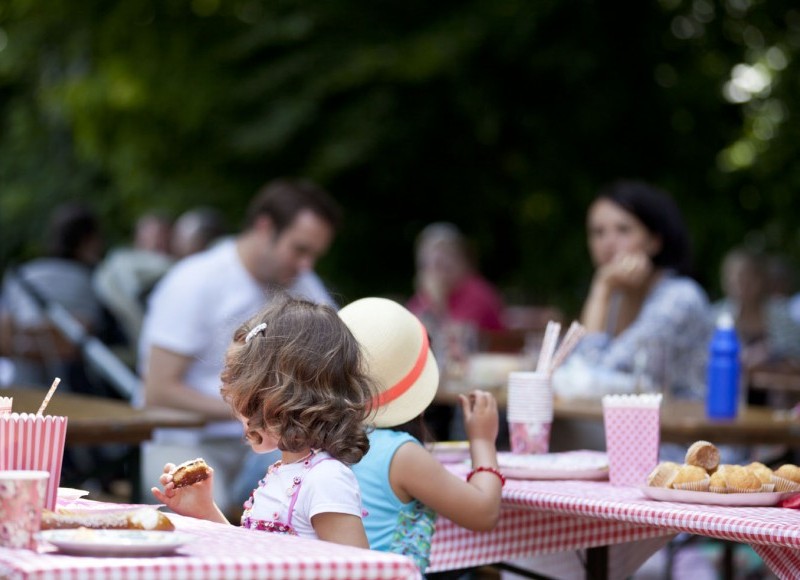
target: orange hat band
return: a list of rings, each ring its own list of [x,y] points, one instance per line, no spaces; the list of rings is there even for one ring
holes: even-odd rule
[[[416,362],[410,371],[394,385],[373,398],[373,404],[374,408],[378,408],[395,400],[408,391],[411,386],[415,383],[422,373],[425,367],[428,358],[429,346],[429,341],[427,332],[424,326],[420,324],[422,335],[422,344]]]

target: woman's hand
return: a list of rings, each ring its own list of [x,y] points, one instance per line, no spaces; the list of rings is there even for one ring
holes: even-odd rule
[[[153,496],[177,514],[223,523],[229,523],[214,502],[213,497],[213,469],[209,467],[209,477],[197,483],[176,489],[172,480],[172,473],[176,466],[172,462],[165,465],[159,481],[163,487],[163,491],[156,487],[150,488]]]
[[[653,271],[653,267],[650,257],[644,252],[639,251],[618,255],[610,262],[598,268],[595,277],[598,282],[603,283],[611,289],[635,289],[640,288],[646,283]]]

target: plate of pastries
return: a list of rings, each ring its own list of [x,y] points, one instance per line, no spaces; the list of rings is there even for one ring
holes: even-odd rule
[[[661,462],[652,470],[642,491],[649,498],[662,501],[733,506],[772,506],[787,498],[800,492],[800,467],[792,464],[785,464],[773,469],[760,462],[752,462],[746,465],[721,464],[719,449],[708,441],[696,441],[688,448],[684,463]]]

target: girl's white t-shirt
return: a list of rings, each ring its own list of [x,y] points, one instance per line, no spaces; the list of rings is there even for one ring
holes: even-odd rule
[[[283,523],[288,523],[288,510],[292,497],[289,492],[293,485],[294,478],[299,477],[301,481],[300,488],[294,508],[291,524],[300,537],[318,539],[311,523],[311,517],[321,513],[341,513],[362,517],[361,495],[357,480],[352,470],[346,464],[334,459],[327,452],[319,452],[313,459],[313,467],[307,468],[302,462],[280,466],[267,476],[265,484],[256,489],[250,518],[270,521],[277,520]]]

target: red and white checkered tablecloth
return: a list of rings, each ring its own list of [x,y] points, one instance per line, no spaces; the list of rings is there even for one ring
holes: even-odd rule
[[[671,535],[682,532],[750,544],[773,571],[781,578],[800,578],[800,511],[775,507],[731,507],[664,502],[648,499],[637,488],[612,486],[607,482],[581,481],[533,481],[509,480],[503,491],[503,510],[499,524],[493,531],[478,533],[465,530],[442,518],[438,519],[432,550],[430,571],[451,569],[604,545],[616,545]]]
[[[169,514],[178,531],[191,536],[192,540],[180,547],[174,555],[155,557],[90,557],[59,554],[53,547],[45,544],[35,551],[0,548],[0,577],[12,579],[64,579],[75,580],[122,579],[161,580],[231,578],[312,579],[325,578],[346,580],[363,579],[415,579],[421,576],[411,559],[397,555],[343,546],[327,542],[255,531]],[[108,509],[112,504],[79,501],[73,507],[94,506],[97,510]]]

